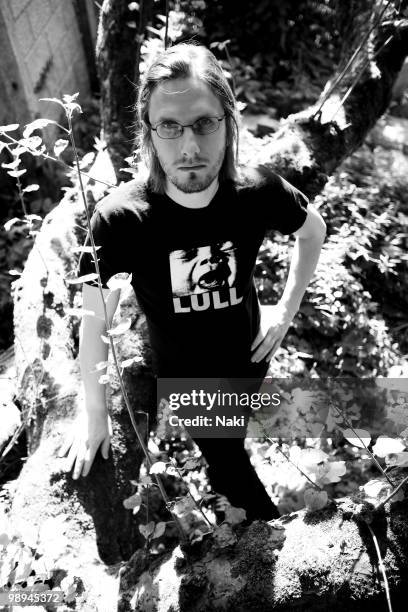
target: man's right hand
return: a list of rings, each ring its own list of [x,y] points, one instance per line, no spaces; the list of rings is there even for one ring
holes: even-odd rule
[[[100,446],[102,455],[107,460],[109,453],[110,441],[112,434],[112,426],[110,416],[104,411],[99,410],[93,411],[88,411],[84,409],[77,416],[58,453],[58,457],[62,457],[68,453],[68,455],[65,466],[65,471],[68,472],[74,467],[73,472],[73,479],[77,479],[80,475],[87,476],[91,468],[96,452]]]

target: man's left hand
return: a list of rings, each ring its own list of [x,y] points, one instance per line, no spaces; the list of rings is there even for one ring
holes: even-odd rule
[[[269,361],[280,345],[285,336],[295,314],[289,312],[289,311],[279,304],[275,305],[271,305],[261,306],[261,319],[260,328],[256,337],[251,346],[251,351],[255,350],[251,358],[251,362],[259,362],[265,358]]]

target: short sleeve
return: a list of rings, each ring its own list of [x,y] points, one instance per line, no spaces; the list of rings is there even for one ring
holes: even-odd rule
[[[91,226],[94,239],[95,245],[100,247],[97,251],[98,262],[101,279],[103,287],[107,287],[106,283],[112,276],[120,272],[129,272],[128,265],[124,256],[123,246],[118,238],[118,230],[113,227],[111,222],[104,218],[98,209],[95,210],[91,218]],[[93,259],[93,253],[82,252],[78,265],[78,276],[82,276],[88,274],[97,272],[95,266]],[[88,234],[83,246],[91,246],[90,238]],[[96,286],[96,280],[88,283]]]
[[[258,167],[247,183],[252,202],[251,209],[256,210],[263,225],[264,230],[277,230],[283,234],[290,234],[301,228],[305,221],[307,216],[307,208],[309,201],[307,197],[300,191],[280,176],[264,166],[258,166]]]

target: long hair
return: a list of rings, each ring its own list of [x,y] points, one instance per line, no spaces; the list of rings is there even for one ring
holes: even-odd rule
[[[164,189],[166,176],[155,153],[152,141],[148,118],[149,107],[151,96],[155,88],[162,83],[174,79],[194,77],[206,83],[221,102],[226,118],[226,151],[219,175],[220,181],[235,179],[237,174],[238,144],[238,113],[235,98],[221,66],[213,54],[203,46],[189,43],[180,43],[164,51],[154,60],[141,79],[136,106],[138,122],[138,132],[137,141],[141,156],[145,163],[149,172],[148,179],[149,187],[155,192],[164,194]]]

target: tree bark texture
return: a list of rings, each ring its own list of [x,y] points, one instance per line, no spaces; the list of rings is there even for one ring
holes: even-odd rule
[[[67,316],[67,308],[80,305],[80,286],[67,284],[64,279],[77,266],[72,248],[85,240],[85,217],[74,189],[46,218],[14,291],[16,364],[21,402],[27,422],[29,457],[19,477],[11,511],[11,519],[32,526],[41,525],[46,518],[67,517],[63,530],[69,545],[57,547],[56,568],[74,568],[84,581],[89,605],[103,596],[112,603],[112,593],[116,587],[107,567],[128,560],[141,545],[137,522],[130,511],[123,509],[123,500],[133,492],[130,480],[137,478],[142,456],[125,409],[114,372],[111,376],[109,405],[114,431],[111,457],[105,462],[97,455],[90,477],[74,481],[63,470],[63,460],[56,457],[56,452],[81,403],[80,380],[77,358],[78,319]],[[194,575],[182,559],[176,562],[177,551],[168,557],[167,566],[177,585],[169,597],[180,594],[178,604],[135,608],[142,610],[189,610],[221,609],[221,602],[237,602],[236,610],[268,610],[265,601],[273,601],[279,610],[302,609],[324,609],[335,606],[336,597],[349,597],[349,609],[355,609],[354,592],[345,579],[361,581],[360,594],[367,593],[367,601],[381,598],[374,555],[365,532],[337,507],[317,520],[300,513],[281,519],[283,528],[257,523],[241,534],[232,548],[216,552],[213,543],[200,549],[194,562]],[[290,180],[310,196],[317,194],[339,163],[360,144],[367,132],[386,108],[396,76],[408,49],[407,23],[384,25],[375,42],[377,49],[392,31],[395,36],[375,60],[380,72],[373,72],[373,62],[344,105],[345,121],[324,122],[325,111],[315,119],[313,108],[287,119],[277,134],[262,140],[248,137],[252,146],[250,165],[266,164]],[[131,316],[133,326],[118,348],[122,360],[141,352],[143,359],[125,371],[125,383],[135,411],[151,411],[154,400],[154,383],[145,322],[133,296],[122,296],[116,319]],[[392,584],[398,589],[400,574],[407,564],[401,548],[406,545],[405,503],[397,505],[381,519],[380,534],[390,536],[389,544],[383,538],[382,545]],[[111,48],[112,60],[105,48],[101,50],[105,64],[105,121],[121,124],[125,106],[109,100],[126,82],[123,70],[117,77],[119,48]],[[150,566],[140,552],[126,571],[122,587],[128,594],[135,593],[136,581],[155,580],[161,570]],[[112,19],[113,11],[123,3],[104,2],[103,35],[112,42],[121,36]],[[349,564],[345,563],[337,540],[329,537],[332,530],[344,538]],[[283,547],[276,561],[275,549],[276,530],[285,534]],[[316,542],[320,542],[322,553],[313,570]],[[150,519],[160,515],[161,509],[158,502]],[[211,606],[204,608],[204,593],[210,597]],[[335,563],[340,563],[342,574],[336,578]],[[306,561],[304,573],[296,559]],[[364,561],[357,560],[362,544]],[[136,414],[143,430],[144,416]],[[206,565],[214,569],[210,577]],[[259,568],[259,579],[252,571]],[[122,606],[131,598],[125,595]]]
[[[118,178],[128,178],[128,174],[124,176],[118,171],[125,165],[124,159],[132,153],[135,134],[135,113],[134,108],[138,83],[140,36],[143,36],[151,10],[153,0],[140,0],[139,5],[139,11],[129,10],[129,0],[104,0],[100,15],[96,51],[97,65],[100,82],[101,100],[101,115],[104,134],[116,174]]]
[[[234,528],[224,523],[216,534],[189,548],[178,547],[158,559],[139,550],[121,571],[119,612],[203,612],[221,610],[225,612],[322,612],[330,611],[370,612],[387,610],[383,580],[367,520],[376,535],[384,562],[390,587],[394,612],[402,612],[406,595],[408,560],[407,501],[397,502],[376,513],[369,506],[345,499],[313,513],[302,510],[269,522],[255,521],[248,527]]]

